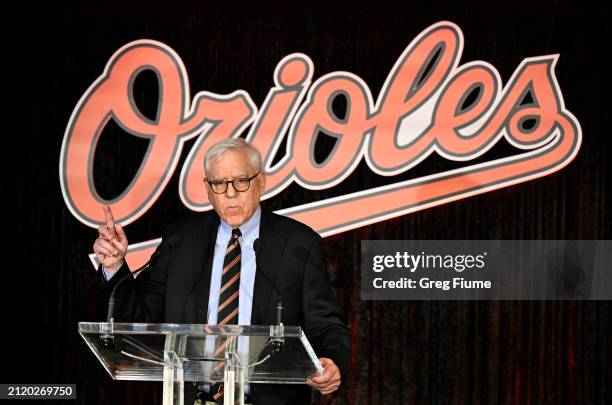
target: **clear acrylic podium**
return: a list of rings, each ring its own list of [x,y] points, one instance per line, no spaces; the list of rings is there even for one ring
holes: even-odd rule
[[[311,346],[300,327],[282,326],[245,326],[235,325],[225,326],[194,324],[97,323],[80,322],[78,331],[89,347],[113,379],[118,380],[163,381],[163,405],[182,404],[184,383],[196,381],[203,385],[222,381],[224,385],[224,404],[233,405],[235,395],[243,402],[245,385],[258,383],[275,384],[305,384],[308,376],[317,371],[322,373],[322,367]],[[280,345],[280,351],[275,350]]]

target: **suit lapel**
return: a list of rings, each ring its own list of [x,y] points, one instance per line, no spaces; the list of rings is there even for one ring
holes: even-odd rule
[[[219,223],[219,217],[215,212],[203,219],[200,226],[196,227],[192,234],[192,255],[194,266],[194,276],[196,311],[196,318],[198,323],[207,323],[208,306],[213,259]]]
[[[270,213],[262,209],[261,214],[259,237],[263,245],[263,250],[259,262],[259,267],[256,271],[253,299],[251,322],[252,325],[259,325],[267,323],[266,314],[271,312],[268,310],[276,301],[277,295],[267,279],[261,276],[260,272],[264,272],[278,287],[277,277],[281,258],[285,247],[286,241],[279,231],[274,216]]]

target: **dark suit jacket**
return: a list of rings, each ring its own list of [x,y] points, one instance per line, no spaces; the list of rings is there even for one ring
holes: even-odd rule
[[[348,329],[342,318],[328,278],[321,237],[310,228],[294,220],[262,210],[259,237],[264,247],[259,259],[259,267],[255,279],[251,325],[267,325],[276,323],[275,307],[277,296],[270,284],[259,272],[264,271],[281,292],[284,307],[283,324],[301,326],[318,356],[331,358],[341,370],[342,382],[346,382],[346,372],[350,356],[350,345]],[[160,255],[154,267],[146,270],[136,279],[129,278],[117,288],[115,321],[133,322],[206,323],[212,265],[219,218],[215,211],[176,223],[169,227],[164,234],[164,241],[172,235],[178,235],[180,243],[176,248]],[[289,404],[310,403],[310,388],[303,385],[270,386],[261,384],[252,384],[251,389],[254,404]],[[121,277],[130,271],[125,264],[109,282],[100,279],[105,291],[110,291]]]

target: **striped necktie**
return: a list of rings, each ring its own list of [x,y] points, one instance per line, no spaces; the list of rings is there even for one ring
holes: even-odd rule
[[[218,326],[229,325],[234,325],[238,324],[238,310],[241,262],[241,250],[239,242],[239,238],[241,235],[240,229],[237,228],[232,230],[232,236],[228,244],[225,254],[223,266],[217,321]],[[210,392],[218,403],[223,399],[223,383],[212,383]],[[222,357],[225,350],[229,343],[229,337],[221,344],[217,344],[214,355]],[[220,362],[213,368],[213,372],[220,371],[226,363]]]

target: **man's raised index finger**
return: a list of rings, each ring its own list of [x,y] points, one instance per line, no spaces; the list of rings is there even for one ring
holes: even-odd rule
[[[115,229],[114,218],[111,211],[110,206],[106,205],[105,204],[103,208],[104,210],[106,222],[106,225],[110,232],[115,236]]]

